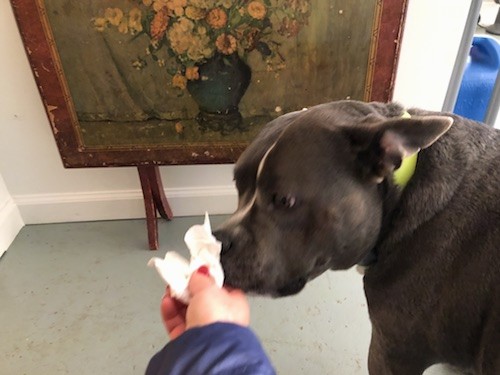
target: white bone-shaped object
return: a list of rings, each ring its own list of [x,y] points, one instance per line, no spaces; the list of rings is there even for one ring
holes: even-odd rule
[[[190,251],[191,257],[189,261],[176,252],[172,251],[167,252],[164,259],[156,257],[151,258],[148,263],[148,266],[155,267],[161,277],[170,288],[171,296],[185,303],[189,303],[190,296],[187,287],[192,273],[202,266],[208,267],[209,273],[218,287],[222,287],[224,279],[224,274],[220,261],[221,243],[212,234],[208,213],[205,213],[205,220],[203,225],[195,225],[188,229],[184,237],[184,241]]]

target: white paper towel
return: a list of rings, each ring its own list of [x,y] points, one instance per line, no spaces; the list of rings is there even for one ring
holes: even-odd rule
[[[205,213],[205,220],[203,225],[195,225],[188,229],[184,237],[184,241],[190,251],[191,257],[189,261],[176,252],[172,251],[167,252],[164,259],[156,257],[150,259],[148,266],[152,267],[154,266],[166,284],[170,286],[171,296],[187,304],[190,298],[187,286],[192,273],[202,266],[208,267],[209,273],[218,287],[222,287],[224,279],[224,275],[220,260],[221,244],[212,234],[208,213]]]

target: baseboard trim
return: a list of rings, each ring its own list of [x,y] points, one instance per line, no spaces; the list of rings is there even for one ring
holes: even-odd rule
[[[141,190],[121,190],[117,191],[105,191],[74,193],[46,194],[17,195],[13,196],[25,224],[35,224],[65,222],[109,220],[144,218],[145,214],[143,199]],[[228,214],[235,210],[237,203],[237,192],[233,186],[215,186],[211,187],[187,188],[175,188],[165,189],[165,193],[172,209],[174,216],[186,216],[201,215],[207,212],[211,214]]]
[[[24,224],[23,220],[17,207],[12,198],[8,198],[0,207],[0,257],[5,253],[21,229],[23,228]]]

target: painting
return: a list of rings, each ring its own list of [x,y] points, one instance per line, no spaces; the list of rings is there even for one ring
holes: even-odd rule
[[[78,2],[69,0],[11,0],[25,48],[65,167],[86,167],[233,163],[266,123],[282,114],[328,101],[344,99],[387,101],[391,99],[393,83],[407,0],[107,0]]]

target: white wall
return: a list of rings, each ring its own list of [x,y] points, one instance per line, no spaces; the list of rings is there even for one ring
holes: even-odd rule
[[[0,61],[0,172],[26,224],[37,223],[143,217],[144,213],[139,182],[135,168],[77,169],[68,170],[63,168],[21,41],[8,0],[0,0],[0,44],[6,53]],[[469,4],[467,0],[410,0],[407,22],[394,98],[406,105],[440,109],[445,93]],[[201,214],[206,210],[212,213],[230,213],[236,206],[236,196],[232,181],[232,165],[217,166],[182,166],[161,168],[164,184],[175,215]]]
[[[394,100],[399,101],[409,107],[415,106],[431,110],[441,110],[458,49],[459,44],[470,5],[470,0],[409,0],[409,4],[394,93]]]
[[[2,256],[16,236],[19,231],[24,225],[24,223],[19,212],[19,211],[7,189],[4,180],[0,174],[0,257]]]

